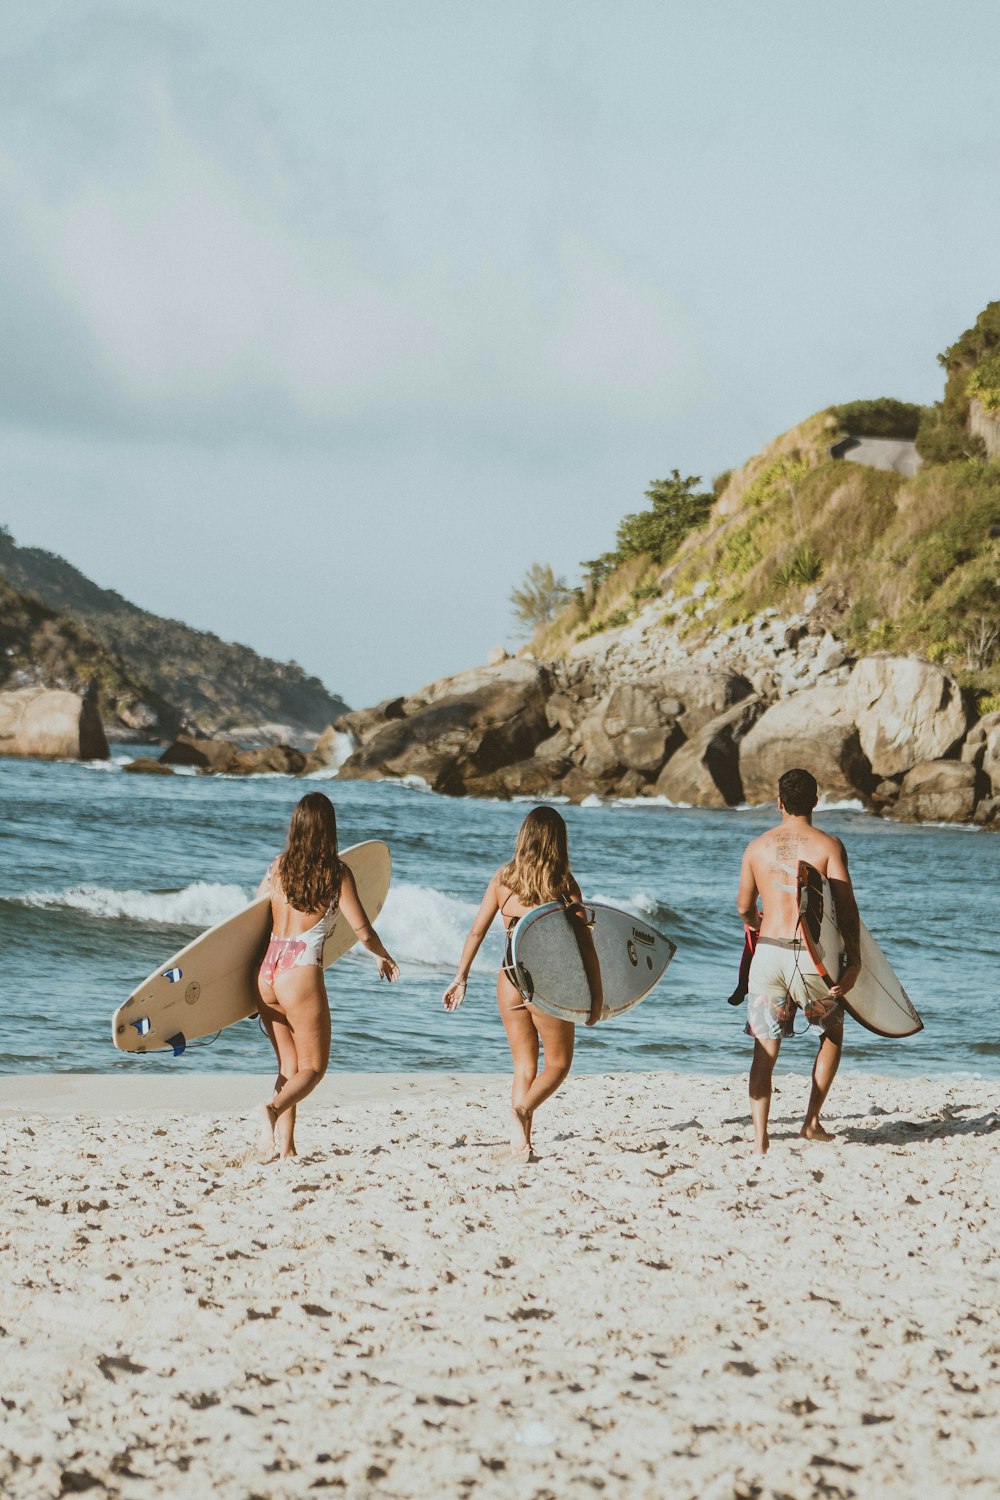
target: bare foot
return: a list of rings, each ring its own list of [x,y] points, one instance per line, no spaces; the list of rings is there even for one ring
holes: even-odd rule
[[[275,1153],[274,1136],[275,1125],[277,1118],[276,1112],[269,1103],[260,1107],[261,1123],[256,1145],[256,1152],[260,1160],[267,1161],[273,1159]]]
[[[812,1124],[805,1123],[799,1133],[801,1138],[806,1140],[825,1144],[835,1141],[837,1136],[827,1131],[818,1121]]]
[[[279,1152],[280,1159],[284,1160],[293,1158],[297,1158],[298,1154],[294,1143],[290,1143],[282,1146]]]
[[[512,1158],[528,1160],[531,1152],[530,1134],[531,1130],[531,1116],[521,1106],[511,1110],[512,1121],[510,1143],[510,1153]]]
[[[753,1155],[763,1157],[768,1153],[769,1147],[769,1136],[765,1134],[761,1142],[755,1142]]]

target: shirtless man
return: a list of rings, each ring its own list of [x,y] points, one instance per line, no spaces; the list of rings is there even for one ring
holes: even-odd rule
[[[811,826],[818,793],[816,780],[807,770],[791,769],[779,778],[777,799],[782,823],[750,842],[743,856],[737,904],[739,915],[758,935],[748,983],[748,1019],[745,1031],[756,1039],[749,1088],[756,1154],[765,1155],[769,1146],[768,1126],[772,1075],[782,1038],[793,1035],[795,1011],[800,1007],[811,1028],[822,1033],[813,1071],[810,1098],[800,1135],[807,1140],[827,1143],[835,1138],[823,1128],[819,1117],[840,1063],[843,1039],[844,995],[854,985],[860,972],[858,911],[848,870],[847,853],[841,841]],[[805,859],[828,879],[848,960],[838,982],[830,988],[819,976],[798,927],[797,864]],[[758,896],[763,904],[763,915],[758,911]]]

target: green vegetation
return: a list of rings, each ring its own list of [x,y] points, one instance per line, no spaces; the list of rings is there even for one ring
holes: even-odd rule
[[[966,330],[937,360],[947,372],[943,401],[925,411],[917,437],[917,450],[927,464],[949,463],[963,458],[975,460],[985,458],[985,452],[981,440],[967,431],[970,399],[973,394],[989,409],[998,383],[997,357],[1000,353],[1000,301],[989,303],[971,328]],[[996,398],[1000,405],[1000,391]]]
[[[117,672],[147,704],[159,704],[171,724],[182,716],[190,725],[208,733],[245,725],[280,721],[305,730],[319,730],[345,711],[346,705],[294,662],[280,663],[263,658],[246,646],[224,642],[214,635],[144,611],[113,591],[100,588],[62,558],[40,549],[18,547],[9,531],[0,526],[0,575],[17,594],[28,596],[81,629],[113,666],[102,667],[99,676],[105,699],[101,706],[105,713],[117,713],[118,691],[112,684]],[[62,668],[47,655],[53,686],[76,669],[76,656]]]
[[[532,631],[551,621],[560,608],[564,606],[571,594],[563,578],[557,578],[549,564],[536,563],[530,565],[520,584],[512,589],[509,596],[513,613],[518,624]]]
[[[888,397],[856,401],[830,408],[831,412],[842,431],[856,437],[890,438],[912,440],[916,438],[924,411],[922,406]]]
[[[172,733],[178,727],[179,717],[160,697],[132,677],[122,661],[109,652],[87,627],[12,587],[0,576],[0,690],[40,685],[84,694],[96,691],[103,712],[140,727],[155,721]]]
[[[662,566],[672,557],[683,540],[691,531],[703,525],[707,519],[714,499],[713,495],[695,489],[702,482],[699,476],[682,477],[675,468],[668,479],[654,480],[645,493],[651,508],[624,516],[617,529],[615,549],[584,564],[587,592],[593,601],[601,586],[622,564],[640,556]]]

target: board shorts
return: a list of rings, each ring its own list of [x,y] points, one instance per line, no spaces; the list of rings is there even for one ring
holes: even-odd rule
[[[778,1040],[795,1035],[794,1023],[796,1010],[801,1009],[810,1030],[823,1032],[842,1023],[845,1010],[842,1001],[830,998],[828,984],[820,975],[804,941],[798,938],[789,940],[758,937],[748,976],[748,1017],[744,1033],[758,1040]]]

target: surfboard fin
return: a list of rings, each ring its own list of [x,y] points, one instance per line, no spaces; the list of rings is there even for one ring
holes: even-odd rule
[[[186,1039],[183,1033],[180,1032],[166,1039],[166,1044],[172,1048],[173,1056],[177,1057],[181,1055],[185,1052],[187,1045]]]

